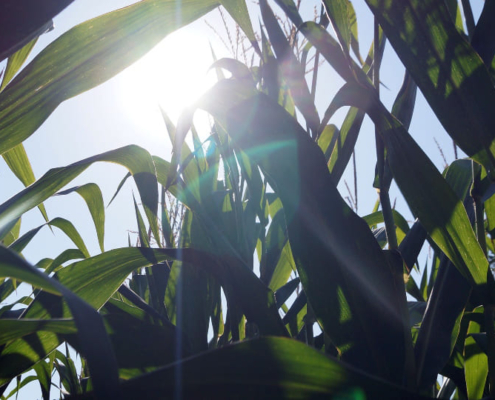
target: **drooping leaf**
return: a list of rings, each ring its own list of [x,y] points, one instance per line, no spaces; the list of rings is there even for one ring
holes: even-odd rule
[[[65,263],[72,260],[83,259],[87,257],[78,249],[66,249],[48,264],[45,268],[45,273],[48,274],[55,272]],[[36,266],[41,267],[42,266],[40,262]],[[44,259],[47,261],[49,259]]]
[[[34,319],[0,319],[0,344],[3,345],[13,340],[38,331],[46,331],[63,334],[73,334],[77,333],[77,329],[73,320],[67,319],[38,320]]]
[[[32,185],[17,194],[0,206],[0,233],[9,228],[10,224],[25,212],[39,204],[55,193],[81,173],[94,162],[101,161],[113,162],[123,165],[132,173],[140,194],[142,202],[152,230],[156,237],[159,237],[157,220],[158,198],[158,191],[154,165],[151,157],[148,152],[137,146],[132,145],[91,157],[72,164],[66,167],[52,169]]]
[[[83,198],[86,203],[96,229],[99,245],[102,252],[104,251],[105,214],[103,197],[99,186],[93,183],[89,183],[84,185],[79,186],[57,193],[57,195],[65,195],[74,192],[78,193]]]
[[[120,182],[114,194],[108,204],[107,207],[109,207],[112,202],[113,202],[120,191],[129,177],[133,176],[132,175],[129,171]]]
[[[289,18],[295,26],[297,29],[303,22],[301,15],[300,17],[299,11],[296,5],[293,0],[274,0],[277,4],[284,12]]]

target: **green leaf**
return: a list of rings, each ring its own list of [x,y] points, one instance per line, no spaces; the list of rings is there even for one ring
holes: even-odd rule
[[[14,394],[18,393],[20,389],[27,385],[27,384],[36,380],[37,380],[37,377],[33,375],[29,375],[31,376],[28,376],[20,382],[20,376],[19,378],[18,385],[6,396],[6,400],[7,399],[11,398]]]
[[[77,394],[82,393],[82,389],[79,381],[79,377],[76,370],[74,362],[69,356],[65,356],[64,354],[57,350],[54,352],[56,359],[54,365],[58,372],[63,386],[68,393],[73,394]],[[61,365],[59,361],[62,363]]]
[[[128,178],[132,176],[132,174],[128,172],[120,182],[114,194],[108,204],[107,207],[111,206],[110,205],[114,200],[124,185]]]
[[[293,0],[274,0],[277,4],[284,12],[289,18],[295,26],[297,29],[303,22],[301,15],[300,17],[299,11],[296,5]]]
[[[479,322],[472,320],[469,322],[468,335],[465,340],[464,349],[464,367],[467,391],[469,398],[476,399],[483,397],[486,382],[488,374],[488,360],[487,356],[479,346],[475,339],[472,335],[482,332]],[[483,307],[479,307],[472,311],[475,313],[483,314]]]
[[[424,95],[442,125],[463,151],[485,167],[490,175],[494,175],[495,159],[495,115],[492,111],[491,105],[495,103],[495,88],[486,67],[480,57],[456,28],[443,1],[429,0],[409,0],[398,2],[384,2],[380,0],[365,0],[369,6],[401,60]]]
[[[276,300],[278,308],[282,307],[287,300],[293,293],[299,285],[300,281],[300,279],[299,278],[295,278],[290,281],[278,289],[275,293]]]
[[[0,21],[0,37],[3,38],[0,45],[0,61],[21,49],[28,43],[53,27],[52,19],[70,4],[73,0],[50,1],[46,0],[26,3],[15,0],[4,0],[2,5],[4,9],[9,11],[2,14]]]
[[[286,283],[292,272],[296,270],[296,267],[292,253],[289,241],[287,241],[281,251],[281,253],[269,284],[269,288],[273,290],[277,290]]]
[[[58,271],[61,265],[68,261],[73,260],[82,259],[86,258],[84,254],[78,249],[66,249],[47,265],[44,272],[48,275],[54,272]],[[38,262],[38,267],[40,266]]]
[[[56,218],[46,224],[42,225],[29,231],[22,236],[9,246],[10,249],[18,253],[22,252],[24,249],[39,231],[46,225],[55,226],[64,232],[73,242],[80,250],[84,258],[89,257],[89,253],[84,242],[80,236],[78,232],[71,222],[62,218]]]
[[[73,192],[78,193],[85,201],[89,210],[95,226],[97,234],[99,246],[101,251],[104,252],[104,243],[105,221],[105,210],[102,193],[98,185],[93,183],[89,183],[84,185],[75,187],[58,193],[55,195],[66,195]]]
[[[202,269],[200,265],[189,265],[184,267],[182,262],[174,262],[172,270],[176,269],[176,273],[168,282],[166,295],[174,297],[168,301],[173,303],[173,309],[174,313],[171,317],[179,329],[183,331],[190,340],[193,353],[197,353],[208,349],[207,337],[208,329],[208,325],[211,308],[207,301],[208,291],[208,282],[212,277]],[[197,249],[204,250],[208,250],[208,243],[207,236],[204,231],[198,223],[197,219],[190,210],[186,210],[183,222],[181,228],[181,234],[179,244],[180,247],[193,247]]]
[[[2,155],[5,161],[11,170],[16,176],[26,187],[30,185],[35,181],[35,177],[30,162],[23,145],[19,144]],[[39,208],[44,218],[48,223],[48,217],[44,205],[40,203]]]
[[[356,106],[367,111],[383,138],[387,151],[388,161],[395,179],[399,187],[414,215],[418,217],[424,227],[435,242],[450,259],[463,275],[474,285],[483,291],[487,280],[488,262],[476,238],[463,205],[452,189],[443,178],[431,161],[403,127],[398,120],[393,117],[376,97],[374,93],[360,85],[352,84],[346,84],[338,93],[331,107],[332,112],[344,105]]]
[[[153,160],[147,151],[137,146],[131,145],[91,157],[72,164],[66,167],[62,167],[49,170],[46,174],[33,184],[8,200],[0,206],[0,232],[7,230],[11,223],[27,211],[36,206],[51,196],[81,173],[94,162],[103,161],[117,163],[124,166],[132,173],[140,194],[147,217],[155,237],[159,238],[157,218],[158,200],[158,191]]]
[[[351,33],[350,41],[350,45],[352,50],[357,58],[362,65],[364,62],[361,57],[360,53],[358,35],[358,27],[356,13],[351,1],[347,0],[347,5],[348,19],[350,27],[350,35]]]
[[[177,328],[169,323],[162,326],[142,320],[122,311],[117,313],[112,312],[104,316],[105,325],[111,342],[114,349],[119,367],[119,378],[124,379],[130,379],[161,366],[173,363],[182,355],[186,357],[191,354],[185,339]],[[81,349],[77,337],[64,335],[69,343],[78,351]],[[183,351],[177,350],[180,345]]]
[[[35,177],[30,163],[23,145],[20,144],[3,154],[3,158],[9,167],[16,176],[24,185],[24,186],[28,186],[35,181]]]
[[[273,293],[262,284],[251,271],[241,265],[233,263],[226,265],[220,260],[209,254],[198,252],[193,249],[160,249],[138,248],[123,248],[109,251],[73,264],[61,269],[56,273],[54,282],[59,282],[80,298],[96,309],[101,308],[130,274],[139,268],[148,267],[167,260],[182,260],[184,264],[198,265],[216,276],[219,281],[234,288],[234,293],[246,316],[260,327],[261,331],[270,334],[283,334],[284,332],[276,307]],[[60,339],[57,335],[46,332],[39,332],[21,340],[17,340],[5,347],[0,355],[0,384],[5,383],[31,366],[60,344]],[[22,318],[37,319],[71,316],[66,307],[62,307],[60,298],[50,295],[46,291],[57,292],[44,285],[45,291],[39,294],[24,313]],[[22,271],[14,268],[16,278],[38,286],[48,277],[40,272],[42,280],[34,280],[25,274],[19,275]],[[40,342],[43,346],[42,351],[33,344]],[[22,357],[12,356],[20,353]]]
[[[390,384],[373,378],[336,361],[297,341],[283,338],[261,338],[229,346],[194,357],[171,366],[166,367],[123,383],[122,390],[126,399],[143,397],[153,399],[176,396],[178,392],[185,398],[342,398],[421,399],[422,397]],[[177,386],[179,375],[181,386]]]
[[[38,331],[45,331],[63,334],[77,333],[77,329],[73,320],[69,319],[52,319],[48,320],[32,319],[0,319],[0,344],[4,345],[13,340]]]
[[[64,232],[82,252],[85,258],[90,257],[90,255],[87,249],[85,244],[76,228],[75,228],[71,222],[65,219],[61,218],[55,218],[49,222],[49,224],[58,228]]]
[[[140,246],[145,247],[150,247],[150,244],[148,238],[148,233],[147,233],[145,224],[134,197],[133,199],[134,201],[134,205],[136,216],[138,232]]]
[[[200,169],[197,161],[187,144],[183,142],[181,150],[181,163],[183,163],[183,168],[182,172],[185,183],[187,187],[187,196],[193,195],[195,201],[199,202],[201,201],[200,186]],[[176,135],[176,128],[175,126],[165,111],[160,106],[161,113],[167,128],[167,129],[171,142],[175,149]],[[175,162],[176,152],[174,149],[172,162]],[[169,189],[169,184],[164,185]],[[182,122],[179,119],[179,124]],[[187,110],[185,114],[187,117]]]
[[[36,44],[38,38],[35,38],[19,50],[14,54],[9,57],[5,71],[0,86],[0,93],[5,87],[12,79],[22,66],[26,60],[35,44]]]
[[[349,52],[351,41],[351,21],[348,14],[348,0],[324,0],[323,3],[325,6],[328,15],[342,47],[348,56]]]
[[[454,346],[458,338],[462,316],[471,293],[471,287],[469,283],[446,257],[442,254],[439,262],[438,273],[432,271],[430,282],[431,293],[428,297],[427,309],[421,325],[415,347],[416,361],[418,372],[418,383],[421,388],[426,388],[433,385],[439,372],[447,362],[454,350]],[[474,210],[469,192],[473,179],[472,160],[456,160],[445,171],[446,180],[456,193],[464,199],[471,222],[474,222]],[[426,299],[426,268],[424,269],[421,290]],[[436,256],[432,268],[436,268]]]
[[[258,48],[257,41],[251,22],[247,6],[245,0],[219,0],[220,4],[225,8],[234,20],[240,27],[251,43],[255,49]]]
[[[331,154],[328,161],[328,167],[332,177],[333,182],[337,185],[339,183],[353,153],[362,124],[364,117],[364,113],[356,108],[351,108],[348,112],[337,137],[334,146],[331,150]]]
[[[51,354],[48,360],[44,360],[36,364],[33,369],[36,373],[41,389],[43,400],[49,400],[51,383],[51,375],[53,367],[53,357]]]
[[[2,241],[2,242],[4,246],[9,247],[13,242],[19,238],[20,231],[21,225],[21,218],[19,218],[11,230],[10,230]]]
[[[0,153],[4,153],[19,144],[30,136],[62,102],[94,87],[108,80],[143,56],[171,32],[194,21],[217,6],[217,2],[213,0],[195,0],[182,2],[178,8],[175,0],[152,0],[144,2],[140,2],[85,22],[73,28],[61,36],[44,49],[0,94]]]
[[[335,344],[343,352],[343,359],[373,373],[392,379],[401,379],[404,361],[393,348],[405,348],[401,312],[398,305],[405,300],[404,294],[396,292],[392,271],[383,267],[387,263],[381,250],[367,225],[348,207],[333,184],[320,149],[286,111],[263,94],[255,92],[239,82],[224,80],[215,85],[199,103],[203,108],[224,124],[235,145],[242,149],[254,163],[258,164],[283,203],[292,251],[303,286],[319,322]],[[381,287],[378,301],[376,292],[369,288]]]
[[[332,38],[328,32],[322,27],[314,22],[309,21],[302,24],[300,30],[308,40],[323,56],[343,79],[348,82],[355,81],[355,77],[350,68],[345,55],[341,47],[334,38]]]
[[[280,72],[287,82],[291,92],[292,98],[304,117],[308,126],[313,133],[313,137],[316,137],[317,132],[320,121],[319,117],[307,85],[304,75],[305,71],[303,66],[299,63],[294,55],[286,37],[270,7],[268,5],[266,0],[261,0],[260,3],[262,17],[273,47],[277,56]]]
[[[49,277],[30,265],[16,254],[6,248],[0,247],[0,276],[14,278],[45,290],[44,294],[50,295],[50,293],[63,296],[67,303],[74,318],[81,342],[83,354],[87,357],[95,389],[102,396],[108,396],[112,393],[118,393],[118,377],[115,359],[111,348],[100,316],[92,307],[57,280]],[[20,360],[17,356],[17,360],[12,359],[2,370],[9,369],[11,372],[16,361],[26,363],[25,359]],[[0,373],[2,381],[6,381],[4,373]],[[5,357],[4,353],[8,346],[2,350],[1,358]],[[22,370],[18,371],[14,375],[18,375]]]
[[[394,222],[397,228],[398,239],[400,244],[410,230],[407,222],[404,218],[400,213],[393,209],[392,214]],[[367,224],[371,227],[384,222],[384,219],[382,211],[378,211],[363,217]],[[408,264],[409,268],[411,266]]]

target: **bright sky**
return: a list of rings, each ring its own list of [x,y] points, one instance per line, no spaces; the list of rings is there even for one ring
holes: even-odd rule
[[[142,146],[155,155],[170,159],[170,144],[158,107],[160,103],[175,122],[183,109],[214,82],[214,73],[208,69],[212,62],[210,42],[218,58],[232,56],[203,19],[169,36],[145,57],[114,78],[98,87],[62,104],[32,137],[24,142],[37,178],[41,177],[48,169],[63,166],[93,155],[133,143]],[[454,159],[452,143],[419,93],[410,132],[441,171],[444,163],[434,140],[438,140],[448,162]],[[134,2],[123,0],[87,0],[74,2],[55,19],[55,30],[40,37],[33,54],[37,53],[58,36],[78,23]],[[376,200],[376,194],[372,186],[375,158],[373,125],[366,119],[357,145],[359,208],[360,216],[370,213]],[[128,231],[136,228],[131,192],[133,185],[129,179],[124,189],[107,210],[105,249],[127,246]],[[85,204],[77,194],[52,198],[45,203],[50,218],[63,217],[72,221],[81,234],[92,256],[99,252],[95,231]],[[106,205],[127,171],[115,164],[102,163],[91,167],[67,187],[94,182],[101,187]],[[26,257],[32,264],[47,256],[53,258],[73,245],[61,232],[52,233],[45,227],[24,251]],[[402,83],[403,69],[388,43],[380,75],[385,86],[381,90],[383,102],[390,108]],[[320,69],[317,104],[321,116],[335,93],[344,82],[325,65]],[[361,53],[365,58],[372,40],[372,20],[363,0],[353,0],[359,23]],[[2,180],[1,203],[24,188],[4,163],[0,161],[0,176]],[[33,210],[24,218],[21,233],[44,223],[38,210]],[[225,37],[225,31],[216,9],[205,18]],[[314,5],[319,7],[320,1],[303,1],[303,18],[312,19]],[[404,202],[399,200],[396,207],[409,219],[410,215]],[[352,170],[348,168],[343,179],[353,188]],[[341,110],[332,121],[338,125],[346,110]],[[34,392],[22,391],[20,398],[32,398]],[[348,195],[343,183],[339,188],[344,197]],[[254,29],[258,28],[258,19],[253,12]],[[480,1],[474,12],[478,16],[482,5]],[[208,120],[204,116],[198,122],[200,127]],[[394,188],[391,202],[399,193]]]

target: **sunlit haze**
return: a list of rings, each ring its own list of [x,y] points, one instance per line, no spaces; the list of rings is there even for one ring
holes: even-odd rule
[[[207,38],[186,28],[170,35],[144,57],[122,73],[120,81],[120,93],[119,100],[126,111],[127,117],[133,121],[144,134],[156,134],[163,135],[163,120],[160,113],[159,106],[161,106],[174,122],[185,108],[193,104],[215,81],[215,74],[207,72],[213,61],[209,43]]]

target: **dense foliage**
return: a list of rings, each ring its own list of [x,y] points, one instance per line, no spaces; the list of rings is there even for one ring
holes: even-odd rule
[[[0,206],[0,300],[5,301],[22,281],[36,288],[32,296],[18,299],[0,309],[0,384],[5,397],[16,394],[25,384],[37,379],[47,400],[56,372],[68,397],[87,398],[232,398],[285,397],[406,398],[431,397],[472,399],[495,395],[495,287],[490,265],[494,252],[495,208],[495,83],[495,0],[487,0],[476,24],[468,1],[444,0],[365,0],[375,18],[374,42],[365,61],[359,54],[356,16],[350,0],[324,0],[317,21],[303,21],[293,0],[276,0],[294,28],[288,38],[266,0],[258,2],[263,25],[259,38],[254,34],[245,3],[231,0],[145,0],[78,25],[52,43],[22,69],[37,38],[50,24],[49,20],[71,2],[37,1],[44,13],[12,8],[10,18],[22,22],[14,35],[8,35],[9,24],[2,25],[0,56],[8,61],[0,89],[0,149],[5,160],[26,188]],[[194,106],[207,111],[214,121],[209,138],[202,143],[192,123],[195,108],[184,113],[176,127],[162,111],[174,151],[171,163],[135,146],[120,148],[50,171],[35,181],[23,144],[62,102],[100,84],[130,65],[171,32],[222,5],[243,30],[256,54],[257,66],[248,66],[232,58],[215,61],[219,81]],[[135,201],[140,246],[104,250],[105,213],[101,191],[96,184],[65,188],[91,164],[102,161],[120,164],[129,171],[139,191],[140,203]],[[336,188],[351,158],[366,113],[376,126],[376,188],[380,196],[374,213],[361,218],[344,200]],[[408,132],[419,87],[436,116],[467,158],[456,160],[441,174]],[[21,252],[41,227],[19,234],[22,215],[37,206],[50,226],[62,230],[77,247],[33,266],[24,260]],[[49,198],[76,192],[87,202],[102,252],[92,258],[72,222],[62,218],[49,219],[42,203]],[[385,41],[389,40],[406,69],[403,85],[390,112],[379,99],[379,72]],[[346,81],[320,119],[314,100],[319,59],[323,59]],[[411,227],[390,203],[389,188],[395,180],[416,220]],[[421,249],[429,244],[434,252],[430,273],[416,262]],[[350,105],[341,127],[330,123],[336,110]],[[80,374],[68,350],[68,343],[82,356]],[[304,73],[309,52],[317,54],[311,74]],[[296,47],[295,30],[308,41],[304,48]],[[414,269],[422,275],[419,285],[410,276]],[[4,391],[14,378],[18,382],[10,394]],[[192,131],[193,149],[184,141]],[[437,376],[446,377],[441,388]]]

